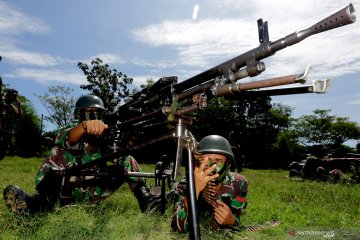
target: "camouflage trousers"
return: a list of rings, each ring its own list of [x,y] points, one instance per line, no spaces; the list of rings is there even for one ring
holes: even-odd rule
[[[69,202],[80,201],[97,202],[107,197],[121,186],[125,182],[127,182],[131,191],[134,192],[135,187],[140,184],[146,186],[146,179],[142,177],[130,177],[123,174],[127,172],[140,172],[141,170],[135,159],[129,155],[113,161],[112,170],[107,174],[106,172],[99,176],[94,176],[78,175],[74,174],[66,177],[56,175],[56,171],[65,170],[75,165],[79,165],[78,161],[74,155],[57,147],[54,147],[48,157],[44,160],[35,178],[35,182],[36,188],[40,194],[46,194],[50,192],[58,194],[61,200],[62,198],[69,199]],[[98,166],[89,169],[102,168]]]

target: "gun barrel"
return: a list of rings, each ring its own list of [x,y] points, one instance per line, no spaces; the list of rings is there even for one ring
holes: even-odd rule
[[[226,76],[230,73],[236,71],[245,66],[249,66],[254,65],[258,61],[274,54],[279,50],[295,44],[312,35],[353,23],[356,22],[355,9],[352,3],[319,22],[308,28],[300,31],[295,32],[273,42],[263,42],[257,47],[231,59],[225,62],[174,85],[175,92],[179,93],[186,90],[222,75]],[[260,72],[248,75],[253,76],[261,73]]]
[[[323,32],[343,26],[349,24],[356,22],[355,10],[354,6],[350,2],[350,4],[338,11],[310,27],[300,31],[295,32],[270,44],[270,48],[275,52],[284,48],[295,44],[299,42],[312,35]]]
[[[237,92],[256,89],[261,88],[277,86],[291,84],[295,83],[296,75],[290,75],[288,76],[278,77],[276,78],[258,81],[240,84],[228,84],[220,86],[214,88],[212,92],[214,96],[225,96],[233,94]]]
[[[227,99],[234,99],[238,100],[240,96],[241,97],[243,98],[247,97],[268,96],[292,95],[298,94],[313,93],[317,93],[319,94],[326,93],[331,85],[331,80],[329,79],[326,79],[322,80],[316,80],[310,85],[292,87],[280,88],[262,89],[258,90],[244,91],[235,93],[231,95],[226,96]]]
[[[297,83],[301,83],[301,84],[305,83],[308,77],[311,68],[310,66],[304,71],[306,72],[296,75],[291,75],[274,78],[263,80],[253,82],[236,84],[229,84],[218,86],[212,89],[212,92],[214,96],[225,96],[244,91],[262,88],[272,87],[276,86],[292,84]]]

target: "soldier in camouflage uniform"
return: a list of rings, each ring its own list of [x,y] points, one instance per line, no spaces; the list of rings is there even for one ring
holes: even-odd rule
[[[146,187],[146,183],[144,177],[124,177],[124,172],[130,171],[139,173],[140,169],[135,159],[131,156],[125,156],[119,159],[113,160],[113,164],[118,166],[119,171],[111,174],[105,174],[105,176],[70,176],[64,179],[55,174],[53,170],[64,170],[76,165],[80,165],[92,161],[101,157],[101,138],[99,138],[108,127],[102,120],[102,116],[105,109],[102,101],[99,97],[91,95],[87,95],[79,98],[75,107],[75,118],[79,120],[79,124],[70,127],[66,127],[55,132],[55,144],[50,153],[41,166],[39,171],[35,178],[35,183],[38,194],[31,196],[16,186],[10,185],[3,190],[4,198],[8,207],[16,213],[30,213],[53,210],[57,199],[60,199],[60,204],[65,205],[77,201],[97,202],[105,198],[115,191],[126,181],[139,202],[142,213],[143,212],[160,203],[160,198],[151,195]]]
[[[246,199],[248,184],[246,178],[239,174],[229,171],[230,164],[233,164],[234,156],[229,143],[225,138],[217,135],[210,135],[202,139],[199,144],[199,148],[195,156],[194,175],[195,181],[196,197],[198,201],[198,206],[200,222],[205,227],[214,230],[221,228],[233,228],[239,226],[240,220],[240,216],[243,212],[247,204]],[[171,226],[174,231],[184,232],[188,232],[188,215],[189,217],[188,207],[189,201],[187,195],[187,185],[185,179],[178,184],[176,191],[177,195],[174,206]]]

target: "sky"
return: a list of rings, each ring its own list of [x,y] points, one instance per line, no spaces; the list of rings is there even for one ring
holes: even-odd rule
[[[164,76],[178,76],[179,82],[208,69],[258,46],[257,18],[268,22],[270,41],[274,41],[294,32],[307,28],[350,3],[343,0],[276,0],[253,1],[249,0],[202,0],[198,1],[172,0],[133,1],[101,0],[69,0],[55,1],[41,0],[33,1],[14,0],[0,2],[0,54],[3,58],[0,64],[0,74],[8,87],[13,88],[32,102],[38,115],[48,114],[35,95],[42,95],[52,86],[63,85],[74,89],[73,96],[78,97],[86,93],[79,85],[87,83],[85,76],[77,66],[78,61],[90,64],[92,59],[99,57],[113,69],[120,71],[133,78],[135,85],[139,85],[149,78],[156,80]],[[252,81],[301,73],[309,66],[313,67],[307,83],[320,79],[330,79],[332,83],[329,92],[325,94],[304,94],[273,97],[273,102],[277,102],[293,107],[293,116],[297,117],[311,113],[316,109],[331,109],[331,114],[341,117],[346,117],[360,124],[360,37],[359,20],[355,23],[312,36],[265,59],[266,71],[259,76],[245,80]],[[351,1],[355,8],[355,16],[360,8],[360,0]],[[46,122],[47,131],[53,127]]]

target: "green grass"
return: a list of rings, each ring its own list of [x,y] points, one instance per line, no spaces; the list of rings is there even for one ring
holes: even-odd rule
[[[360,239],[360,186],[302,181],[293,181],[287,178],[288,171],[260,170],[245,169],[242,173],[249,180],[248,206],[242,220],[244,226],[260,224],[274,220],[282,223],[278,226],[255,232],[242,231],[237,233],[226,230],[211,234],[201,229],[201,239],[325,239],[320,231],[333,231],[336,236],[327,239]],[[173,232],[170,227],[171,215],[171,207],[169,207],[164,215],[156,214],[141,214],[136,199],[125,183],[117,192],[104,201],[96,205],[78,204],[61,208],[57,207],[54,212],[26,217],[16,216],[9,212],[3,200],[0,200],[0,239],[124,239],[188,239],[188,235]],[[34,193],[34,177],[43,159],[36,158],[28,159],[13,157],[7,157],[0,162],[0,186],[1,190],[9,184],[14,184],[19,186],[30,193]],[[142,165],[144,171],[154,171],[153,165]],[[293,237],[287,233],[291,230],[297,230],[297,235]],[[299,231],[308,231],[306,235],[301,235]],[[152,184],[153,180],[149,178],[148,183]]]

